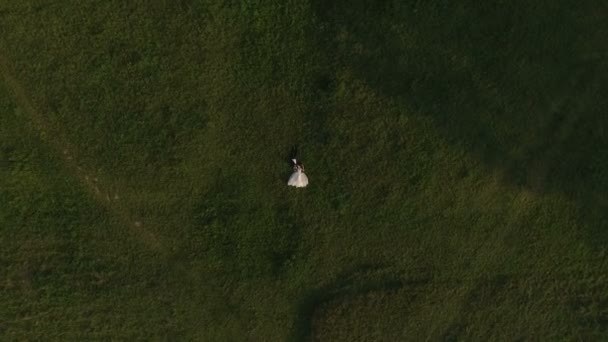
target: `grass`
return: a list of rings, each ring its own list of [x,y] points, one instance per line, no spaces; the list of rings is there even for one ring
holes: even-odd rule
[[[149,3],[0,0],[0,303],[0,336],[7,340],[121,340],[288,341],[503,340],[602,340],[608,338],[607,217],[608,120],[605,115],[607,82],[605,3],[588,0],[573,5],[565,1],[466,2],[334,1],[160,1]],[[290,170],[284,159],[292,146],[298,144],[311,184],[302,191],[285,186]]]

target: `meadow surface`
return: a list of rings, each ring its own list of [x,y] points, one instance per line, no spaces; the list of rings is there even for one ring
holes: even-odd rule
[[[434,1],[213,0],[133,1],[103,0],[0,0],[0,339],[8,340],[388,341],[608,340],[608,51],[608,2],[596,0]],[[286,158],[296,144],[311,184],[303,190],[286,187],[291,170]]]

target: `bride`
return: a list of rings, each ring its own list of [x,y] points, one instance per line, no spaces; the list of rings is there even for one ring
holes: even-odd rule
[[[292,159],[294,172],[293,172],[288,181],[288,185],[290,186],[301,187],[306,187],[308,184],[308,179],[307,177],[304,173],[304,166],[300,161],[299,163],[296,159]]]

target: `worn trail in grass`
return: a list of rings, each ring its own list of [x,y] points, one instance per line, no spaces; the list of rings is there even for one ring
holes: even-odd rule
[[[88,169],[78,161],[78,149],[64,139],[65,135],[61,128],[52,126],[41,112],[37,110],[27,93],[18,80],[11,75],[10,63],[5,56],[0,55],[0,74],[15,98],[17,105],[21,108],[40,135],[41,140],[49,144],[52,150],[62,161],[69,174],[79,181],[83,187],[96,201],[102,207],[108,210],[108,213],[126,227],[130,227],[136,235],[140,237],[141,241],[153,249],[161,251],[163,247],[157,237],[142,223],[142,219],[131,214],[120,201],[119,190],[107,180],[100,180],[101,175]]]

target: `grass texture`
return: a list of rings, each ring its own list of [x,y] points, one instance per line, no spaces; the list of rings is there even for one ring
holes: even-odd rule
[[[608,114],[608,28],[605,1],[362,1],[259,1],[255,0],[93,1],[0,0],[0,338],[9,340],[389,341],[608,340]],[[311,183],[305,190],[286,187],[290,169],[285,157],[296,144]]]

